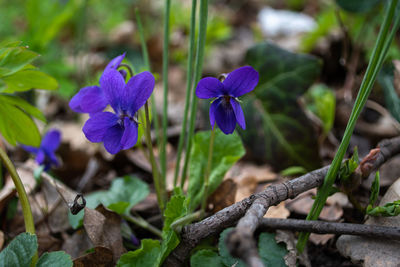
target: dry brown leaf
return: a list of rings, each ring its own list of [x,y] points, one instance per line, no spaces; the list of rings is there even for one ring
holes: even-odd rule
[[[264,216],[266,218],[276,218],[287,219],[290,214],[289,210],[285,208],[285,201],[281,202],[276,206],[270,206],[267,212]]]
[[[109,248],[98,246],[94,248],[95,250],[94,252],[87,254],[78,258],[74,259],[73,263],[74,263],[73,267],[110,267],[114,266],[114,261],[112,252]]]
[[[66,233],[62,233],[62,236],[64,240],[61,250],[65,251],[67,254],[71,255],[72,258],[76,258],[84,254],[84,252],[93,247],[93,245],[91,241],[88,236],[83,229],[78,229],[80,230],[75,231],[71,236]]]
[[[293,267],[297,266],[297,259],[298,257],[301,263],[301,264],[307,267],[311,267],[311,264],[308,258],[307,253],[301,253],[300,255],[296,255],[298,254],[296,247],[296,242],[294,234],[290,231],[278,230],[276,232],[275,239],[277,243],[283,242],[286,246],[287,251],[288,249],[288,254],[285,255],[284,258],[286,265],[290,267]]]
[[[100,246],[108,248],[112,250],[114,257],[115,261],[119,259],[121,255],[125,252],[125,248],[123,246],[120,226],[121,224],[121,219],[119,215],[113,212],[106,209],[103,205],[99,205],[95,210],[87,208],[84,209],[84,217],[83,224],[86,231],[90,239],[95,246]]]
[[[4,241],[4,232],[0,230],[0,252],[3,248],[4,244],[5,239]]]
[[[311,233],[309,239],[310,241],[316,245],[324,245],[331,239],[335,237],[335,235],[333,234],[319,234]]]
[[[240,180],[245,179],[249,177],[254,177],[257,183],[264,183],[273,181],[277,179],[278,175],[272,171],[271,167],[267,165],[263,165],[259,166],[251,163],[242,162],[238,162],[240,163],[237,163],[229,170],[225,176],[225,178],[230,178],[234,179],[235,182],[239,182]]]
[[[312,198],[316,193],[316,189],[315,188],[305,192],[301,194],[293,200],[286,200],[286,208],[291,212],[295,212],[300,214],[307,215],[309,212],[314,202]],[[326,204],[323,209],[319,217],[320,218],[327,221],[336,221],[341,218],[343,214],[343,210],[342,206],[338,204],[340,201],[344,203],[345,201],[343,200],[341,195],[336,199],[333,194],[328,203],[332,203],[332,205]]]
[[[252,176],[248,176],[236,182],[237,186],[237,190],[235,198],[235,202],[238,202],[247,197],[248,197],[254,193],[257,187],[258,183],[256,178]]]
[[[212,213],[215,213],[222,209],[235,203],[235,198],[237,187],[236,183],[231,179],[225,179],[217,189],[208,199],[208,204],[212,204],[213,206]]]

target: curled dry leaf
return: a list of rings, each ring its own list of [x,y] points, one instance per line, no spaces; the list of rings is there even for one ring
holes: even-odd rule
[[[121,220],[120,216],[113,212],[106,209],[103,205],[99,205],[95,210],[87,208],[84,209],[84,217],[83,224],[86,231],[90,239],[95,246],[99,246],[107,248],[112,251],[114,263],[115,263],[125,251],[125,248],[123,247],[120,224],[121,226]]]
[[[295,212],[299,214],[306,215],[308,214],[314,202],[312,198],[316,193],[316,189],[311,189],[301,194],[293,200],[286,200],[286,208],[291,212]],[[320,218],[327,221],[336,221],[340,219],[343,214],[343,210],[340,202],[346,203],[346,200],[335,200],[335,198],[341,199],[341,196],[338,197],[334,195],[328,198],[327,203],[323,209],[319,217]]]

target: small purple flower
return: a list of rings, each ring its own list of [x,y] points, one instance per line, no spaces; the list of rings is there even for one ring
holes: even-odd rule
[[[110,104],[115,113],[109,112],[103,112],[92,114],[90,118],[83,127],[83,131],[88,140],[92,142],[103,142],[106,150],[111,154],[115,154],[121,150],[130,148],[136,144],[138,136],[138,123],[136,119],[136,113],[146,102],[150,96],[154,88],[155,80],[152,74],[147,71],[140,73],[134,76],[126,83],[122,75],[115,68],[110,68],[104,72],[100,80],[100,86],[103,91],[108,104]]]
[[[61,135],[58,130],[50,130],[45,135],[42,140],[39,148],[30,146],[22,145],[22,148],[31,153],[36,155],[36,161],[39,165],[43,165],[45,166],[44,170],[47,171],[52,166],[59,166],[59,162],[55,154],[55,152],[58,148],[60,144]]]
[[[196,96],[202,99],[217,98],[211,103],[209,114],[211,126],[213,130],[215,122],[216,122],[219,128],[226,134],[231,134],[234,130],[237,122],[243,130],[246,128],[244,115],[238,99],[241,96],[253,90],[257,85],[259,78],[259,73],[250,66],[246,66],[237,69],[230,73],[223,82],[213,77],[207,77],[200,80],[196,89]]]
[[[100,112],[104,110],[108,103],[106,98],[101,87],[97,86],[89,86],[81,89],[70,101],[69,105],[72,110],[76,112],[83,113],[91,113],[89,114]],[[121,63],[125,56],[125,53],[112,59],[106,67],[103,73],[110,69],[117,69]]]

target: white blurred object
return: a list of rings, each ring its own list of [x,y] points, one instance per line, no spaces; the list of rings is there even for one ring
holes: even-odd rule
[[[314,19],[307,15],[301,13],[284,10],[277,10],[270,8],[263,8],[258,15],[258,20],[261,26],[261,28],[264,34],[271,37],[275,36],[284,35],[284,36],[293,35],[300,33],[312,31],[317,25]]]

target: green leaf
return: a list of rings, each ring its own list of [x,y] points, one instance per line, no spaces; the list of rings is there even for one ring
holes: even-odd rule
[[[379,206],[372,209],[370,208],[372,208],[369,204],[369,209],[367,209],[367,214],[373,216],[386,216],[384,217],[396,216],[400,215],[400,200],[398,200],[393,202],[387,203],[383,206]]]
[[[246,62],[257,70],[260,75],[259,83],[254,92],[243,99],[243,109],[246,116],[247,129],[239,131],[245,144],[260,161],[267,161],[279,170],[292,166],[304,166],[308,171],[320,166],[317,137],[311,124],[298,103],[298,97],[304,94],[318,76],[321,70],[321,61],[314,56],[303,54],[295,54],[268,43],[264,43],[256,46],[247,51]]]
[[[353,154],[351,158],[344,161],[340,167],[338,174],[339,179],[343,182],[345,182],[349,180],[349,179],[357,168],[359,164],[359,159],[357,146],[356,148],[355,146]]]
[[[182,190],[178,189],[175,192],[175,193],[167,204],[164,214],[165,221],[164,222],[164,226],[162,232],[162,238],[163,240],[161,244],[161,252],[159,256],[160,263],[162,263],[169,254],[180,242],[179,237],[171,227],[171,225],[175,220],[187,215],[188,211],[188,204],[185,196],[183,195]]]
[[[332,128],[335,116],[335,110],[336,100],[334,92],[326,86],[322,84],[312,86],[305,95],[306,107],[320,119],[323,125],[322,125],[324,135],[326,135]]]
[[[160,243],[158,240],[146,239],[141,240],[141,248],[134,251],[131,251],[122,255],[117,264],[117,267],[134,267],[138,266],[145,267],[155,267],[160,265],[159,261],[160,247]]]
[[[222,261],[222,259],[216,252],[209,250],[201,250],[197,252],[191,257],[190,264],[191,267],[225,267],[225,266]]]
[[[222,259],[223,264],[225,264],[227,266],[244,267],[246,266],[243,261],[237,258],[232,257],[229,252],[227,247],[226,246],[225,240],[230,231],[234,230],[232,229],[234,228],[226,228],[220,235],[219,241],[218,243],[219,253]]]
[[[216,129],[212,161],[212,165],[210,173],[208,194],[212,194],[221,183],[226,172],[245,154],[245,150],[239,136],[235,133],[228,135],[223,134],[220,130]],[[211,131],[205,131],[203,132],[199,132],[194,136],[193,143],[193,148],[191,153],[189,169],[190,173],[189,179],[188,198],[191,200],[190,205],[190,209],[195,210],[200,203],[204,193],[204,174],[207,163]]]
[[[380,178],[379,171],[377,171],[375,175],[375,177],[371,187],[371,193],[369,201],[369,205],[373,206],[374,204],[377,200],[379,195],[380,187]]]
[[[58,84],[56,80],[52,77],[47,74],[35,69],[25,69],[10,75],[2,77],[3,81],[6,85],[2,92],[7,93],[11,93],[25,91],[32,89],[54,90],[58,88]]]
[[[41,137],[36,125],[30,117],[25,113],[19,109],[14,106],[2,101],[0,104],[0,132],[3,136],[11,145],[15,145],[18,143],[31,146],[38,147],[40,144]]]
[[[129,212],[132,207],[141,201],[146,198],[149,193],[149,189],[147,184],[139,179],[133,176],[125,176],[122,178],[118,178],[114,179],[109,190],[107,191],[100,191],[84,196],[87,202],[86,206],[93,209],[97,207],[100,203],[109,209],[119,214],[123,214]],[[81,226],[83,221],[84,211],[82,210],[76,215],[69,214],[69,221],[72,227],[75,229]]]
[[[40,56],[38,54],[30,50],[25,47],[15,47],[1,48],[0,46],[0,77],[13,74],[17,72],[33,61],[36,57]]]
[[[258,247],[259,254],[265,266],[287,267],[286,263],[285,265],[284,257],[288,252],[285,246],[281,243],[277,244],[275,240],[275,233],[261,233],[259,237],[259,242]]]
[[[379,2],[382,2],[379,0],[336,0],[336,3],[343,9],[349,12],[359,13],[363,13],[371,11]]]
[[[46,123],[46,119],[40,110],[34,106],[33,106],[23,99],[19,97],[11,95],[8,95],[0,94],[0,102],[6,102],[17,107],[18,107],[23,110],[28,114]]]
[[[33,235],[29,233],[22,233],[13,239],[9,245],[0,253],[0,267],[19,266],[30,266],[31,260],[35,254],[38,248],[36,235]]]
[[[71,267],[73,266],[73,262],[70,255],[67,254],[63,251],[58,251],[54,252],[47,253],[49,252],[47,252],[42,255],[38,261],[36,267],[45,267],[49,266],[66,267]]]

